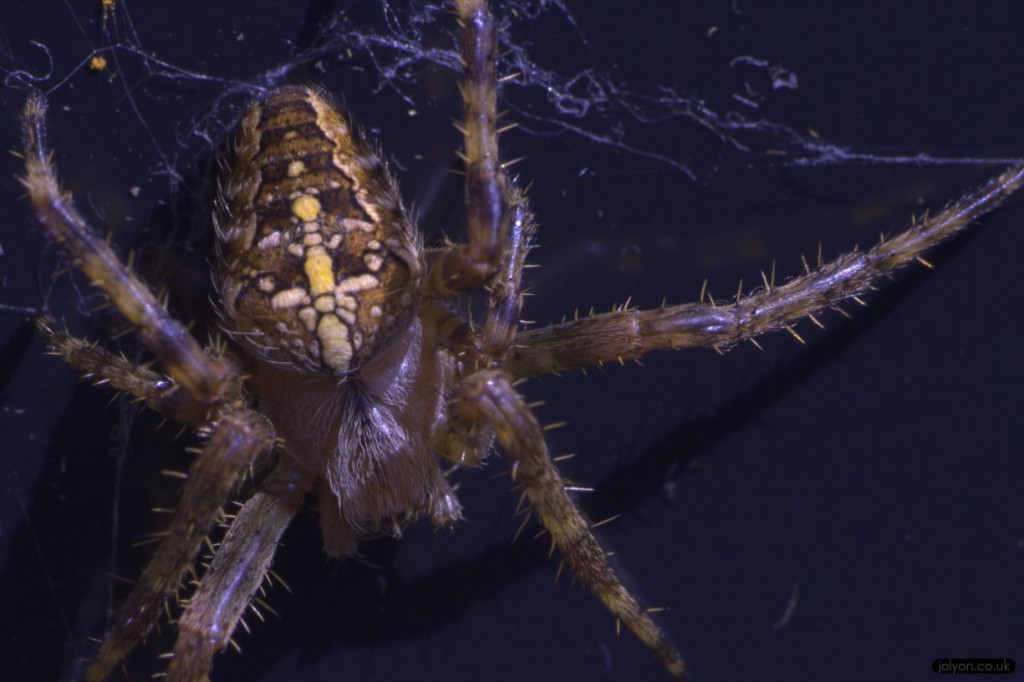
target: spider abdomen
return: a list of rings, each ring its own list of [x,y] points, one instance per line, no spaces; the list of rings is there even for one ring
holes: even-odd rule
[[[343,376],[361,364],[410,319],[422,272],[421,249],[399,197],[395,182],[380,159],[356,135],[337,107],[317,90],[303,87],[284,87],[268,91],[251,104],[239,125],[231,164],[223,183],[218,220],[221,245],[221,283],[226,331],[264,360],[302,370]]]

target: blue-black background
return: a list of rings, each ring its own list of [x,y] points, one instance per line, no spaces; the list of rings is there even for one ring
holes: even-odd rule
[[[579,500],[595,518],[623,514],[601,534],[645,604],[668,606],[660,621],[686,655],[697,682],[752,679],[910,680],[928,677],[933,658],[952,656],[1024,657],[1024,486],[1020,277],[1024,216],[1019,201],[935,256],[936,272],[914,268],[845,319],[827,314],[825,334],[804,323],[805,349],[783,333],[720,357],[710,351],[655,355],[634,366],[535,381],[521,388],[545,422],[569,421],[549,436],[553,453],[578,452],[563,468],[577,483],[598,488]],[[573,3],[579,33],[552,14],[519,32],[539,61],[565,72],[592,65],[638,91],[669,83],[699,94],[719,113],[733,108],[878,155],[1024,157],[1021,14],[1014,3],[787,3],[769,8],[738,3]],[[695,299],[706,276],[715,295],[726,297],[776,261],[780,275],[796,274],[822,241],[826,257],[901,227],[913,210],[938,205],[1001,167],[849,164],[796,169],[762,153],[736,155],[691,125],[660,122],[632,128],[637,144],[694,163],[698,182],[657,162],[571,138],[509,133],[501,143],[531,191],[541,226],[526,317],[543,322],[593,306],[602,311],[630,296],[641,306]],[[274,589],[267,600],[282,615],[238,637],[243,653],[217,657],[214,680],[666,679],[647,654],[585,591],[555,578],[545,540],[508,541],[519,524],[500,460],[484,471],[460,476],[469,522],[443,535],[416,525],[400,543],[372,542],[367,555],[382,568],[326,562],[311,513],[303,515],[286,537],[275,567],[293,590]],[[145,470],[187,466],[186,439],[142,416],[127,439],[119,434],[124,410],[50,358],[21,316],[0,316],[0,443],[0,671],[9,680],[66,680],[104,627],[112,571],[133,577],[150,550],[128,547],[161,523],[146,508],[173,504],[175,483]],[[3,68],[46,71],[47,60],[29,41],[43,42],[53,58],[50,128],[63,178],[90,219],[141,249],[142,262],[180,265],[151,278],[194,285],[171,302],[187,318],[203,305],[205,278],[165,245],[191,209],[199,159],[185,151],[172,165],[188,179],[183,193],[170,194],[160,160],[226,85],[143,74],[129,53],[98,77],[81,69],[57,85],[102,39],[98,10],[51,1],[6,3],[0,14]],[[181,68],[249,82],[289,57],[307,9],[299,3],[181,3],[125,6],[146,51]],[[323,78],[396,160],[405,196],[424,206],[453,158],[457,93],[439,76],[410,89],[418,115],[390,92],[372,93],[372,76],[327,59]],[[53,265],[14,180],[18,160],[6,154],[0,162],[0,304],[39,306]],[[771,92],[763,73],[728,67],[740,54],[764,58],[798,74],[798,90]],[[0,90],[0,125],[13,149],[23,94]],[[144,679],[164,640],[129,659],[130,679]],[[731,98],[746,81],[766,96],[757,112]],[[55,309],[72,313],[77,299],[64,284],[48,300]],[[375,2],[349,4],[354,21],[377,17]],[[797,581],[800,597],[787,626],[775,629]],[[121,496],[117,551],[109,547],[115,495]]]

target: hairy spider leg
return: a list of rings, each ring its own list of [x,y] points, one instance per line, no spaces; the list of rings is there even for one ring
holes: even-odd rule
[[[207,679],[214,655],[226,646],[248,606],[262,619],[259,611],[251,604],[255,594],[266,577],[281,537],[291,521],[301,508],[305,497],[315,482],[315,476],[308,472],[279,464],[233,519],[230,528],[215,552],[211,563],[178,622],[178,634],[166,676],[169,682],[198,682]]]
[[[493,17],[485,0],[455,0],[460,29],[459,38],[464,74],[460,87],[464,104],[463,121],[459,127],[464,139],[465,192],[468,223],[467,243],[459,244],[431,253],[425,293],[429,295],[454,295],[480,286],[487,282],[499,268],[510,216],[508,209],[508,182],[499,156],[496,102],[497,98],[495,70],[495,30]]]
[[[958,199],[937,214],[918,219],[907,229],[865,251],[846,253],[779,286],[765,276],[763,287],[724,306],[713,301],[667,306],[649,311],[626,307],[613,311],[519,333],[503,368],[518,379],[640,358],[653,350],[704,347],[726,349],[764,333],[789,328],[806,317],[816,321],[816,315],[873,289],[877,282],[918,259],[928,249],[962,231],[1001,206],[1024,185],[1024,164],[1011,168]]]
[[[430,260],[426,295],[453,295],[484,283],[492,289],[483,333],[475,338],[467,362],[469,374],[457,385],[450,407],[453,416],[434,443],[445,456],[464,465],[476,462],[489,450],[493,432],[509,457],[530,501],[572,571],[651,650],[674,677],[685,680],[685,667],[679,654],[616,576],[582,513],[569,498],[549,454],[536,419],[511,387],[511,376],[491,367],[501,367],[518,329],[522,301],[521,278],[535,225],[524,197],[510,186],[499,157],[496,118],[495,26],[487,0],[456,0],[464,75],[460,88],[464,103],[463,131],[465,151],[468,244],[453,246]],[[449,325],[449,339],[466,337],[465,327]]]
[[[144,345],[196,403],[213,406],[221,400],[229,388],[229,367],[220,359],[208,355],[183,326],[171,317],[145,284],[126,267],[106,242],[86,223],[69,196],[62,192],[52,164],[52,154],[46,143],[46,101],[42,93],[34,92],[29,95],[24,111],[22,135],[27,175],[21,180],[27,189],[36,215],[47,235],[73,258],[77,267],[89,277],[94,286],[102,290],[137,330]]]
[[[551,534],[553,546],[563,555],[573,575],[589,588],[620,621],[625,624],[658,659],[674,679],[687,680],[686,667],[680,654],[622,583],[608,562],[607,555],[592,533],[591,525],[566,492],[566,485],[550,457],[539,423],[513,387],[507,373],[495,370],[484,370],[466,377],[457,388],[451,402],[452,415],[455,421],[464,420],[467,425],[484,424],[494,430],[511,465],[514,478],[518,481],[544,528]]]
[[[486,361],[504,362],[520,326],[522,308],[525,294],[521,287],[521,278],[537,227],[527,200],[513,184],[510,190],[508,203],[510,212],[509,228],[505,258],[501,268],[489,284],[490,292],[488,311],[480,342],[480,353]]]
[[[69,198],[60,189],[46,142],[45,99],[39,93],[29,95],[24,114],[23,140],[27,172],[23,180],[45,233],[69,254],[94,285],[103,290],[138,331],[143,342],[170,375],[173,382],[150,371],[129,366],[124,359],[59,331],[44,317],[37,326],[61,355],[81,373],[131,393],[165,414],[191,424],[216,423],[200,435],[209,437],[189,471],[178,508],[164,539],[131,592],[114,617],[113,624],[85,678],[91,682],[102,681],[156,623],[166,599],[176,594],[181,578],[190,567],[240,477],[258,457],[271,451],[274,443],[274,430],[266,418],[243,406],[237,372],[229,360],[206,353],[182,325],[173,319],[148,289],[118,258],[104,240],[86,223]]]
[[[273,429],[267,419],[245,407],[222,413],[209,439],[190,468],[177,510],[165,538],[149,562],[129,595],[117,610],[112,629],[105,638],[98,654],[86,673],[86,682],[99,682],[107,677],[113,669],[155,624],[162,613],[164,601],[176,593],[183,575],[190,567],[241,476],[258,457],[270,451],[274,443]]]
[[[133,396],[155,411],[180,423],[198,427],[207,423],[209,408],[194,401],[186,391],[173,390],[174,384],[171,378],[145,367],[140,367],[121,355],[113,353],[88,340],[70,335],[66,330],[58,327],[56,321],[44,315],[36,320],[36,328],[56,354],[86,379],[98,386],[104,385]]]
[[[537,227],[527,200],[513,184],[510,189],[508,202],[511,214],[510,228],[507,234],[504,255],[499,269],[488,284],[489,294],[487,315],[482,330],[475,330],[471,322],[454,312],[441,297],[425,300],[421,313],[424,324],[439,345],[472,359],[475,370],[503,362],[520,326],[520,316],[525,295],[521,283],[522,275]]]

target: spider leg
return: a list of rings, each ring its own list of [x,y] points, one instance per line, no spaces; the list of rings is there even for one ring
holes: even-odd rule
[[[113,353],[83,338],[71,336],[53,320],[45,316],[36,319],[36,327],[52,348],[54,353],[59,356],[85,378],[97,385],[107,385],[115,389],[132,395],[157,412],[180,423],[199,427],[208,422],[209,407],[195,401],[190,393],[182,390],[170,377],[133,363],[122,355]]]
[[[474,369],[492,366],[505,357],[519,326],[524,295],[521,290],[521,279],[532,238],[536,231],[536,223],[525,199],[515,187],[511,185],[509,202],[512,207],[512,219],[502,264],[489,286],[488,312],[483,328],[479,333],[474,330],[470,322],[454,312],[438,298],[426,300],[421,310],[421,319],[438,344],[457,353],[469,353]]]
[[[490,284],[489,307],[481,338],[480,351],[486,361],[500,361],[505,358],[519,327],[524,295],[521,289],[521,278],[536,229],[536,223],[526,199],[514,185],[510,185],[508,201],[511,211],[511,219],[504,261],[501,268]]]
[[[96,658],[87,671],[87,682],[98,682],[106,678],[113,668],[154,625],[162,612],[165,600],[176,593],[182,576],[189,568],[241,475],[255,459],[271,450],[274,442],[274,432],[269,422],[261,415],[245,408],[240,407],[222,413],[207,442],[189,471],[180,502],[165,538],[149,562],[132,591],[115,614],[112,629],[105,639]]]
[[[881,241],[868,251],[847,253],[777,287],[766,279],[765,286],[727,305],[700,302],[664,307],[653,310],[623,309],[519,333],[503,368],[515,377],[529,377],[638,358],[654,350],[705,347],[724,349],[767,332],[787,328],[804,318],[811,317],[872,289],[878,280],[919,259],[926,250],[961,231],[1000,206],[1024,185],[1024,166],[1014,166],[973,192],[968,193],[934,216],[926,216],[901,233]]]
[[[289,464],[285,466],[279,465],[236,515],[227,533],[217,549],[209,567],[178,622],[178,634],[166,678],[170,682],[199,682],[208,680],[214,654],[228,645],[232,634],[267,574],[282,534],[301,507],[305,494],[311,489],[315,477]]]
[[[685,665],[679,653],[621,582],[609,564],[606,553],[593,535],[589,522],[566,493],[565,485],[549,455],[540,425],[512,386],[509,376],[502,371],[486,370],[467,376],[457,388],[451,406],[453,417],[467,425],[484,424],[493,429],[513,467],[513,471],[543,525],[575,576],[589,588],[651,651],[675,679],[687,680]]]
[[[75,207],[70,197],[61,190],[52,161],[52,152],[47,148],[45,119],[46,101],[42,94],[31,93],[26,103],[23,120],[22,139],[25,154],[26,174],[22,181],[27,190],[37,217],[48,236],[68,252],[94,285],[106,293],[121,312],[138,330],[143,343],[174,379],[199,403],[212,404],[223,398],[230,369],[224,362],[207,354],[183,326],[171,317],[148,288],[119,259],[112,249],[87,223]]]
[[[507,180],[499,158],[496,104],[497,96],[494,59],[495,41],[493,18],[485,0],[455,0],[460,26],[460,49],[465,75],[460,87],[464,103],[463,122],[460,129],[464,137],[465,188],[468,223],[468,242],[435,252],[430,259],[426,293],[430,295],[452,295],[480,286],[498,270],[509,219],[506,201]]]

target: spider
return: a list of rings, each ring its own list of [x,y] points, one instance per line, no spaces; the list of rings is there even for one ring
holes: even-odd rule
[[[457,5],[464,22],[468,240],[462,244],[423,250],[401,207],[393,182],[323,93],[307,88],[279,88],[263,94],[243,119],[219,209],[224,343],[201,349],[96,238],[60,193],[45,145],[42,99],[31,97],[25,113],[26,183],[45,230],[74,257],[134,325],[166,375],[135,367],[42,321],[41,328],[60,353],[81,372],[140,397],[159,412],[198,429],[208,440],[191,472],[170,534],[117,617],[90,676],[101,679],[155,620],[240,477],[252,467],[262,474],[178,624],[179,640],[167,675],[172,679],[202,679],[214,651],[224,646],[270,561],[280,535],[307,493],[318,495],[326,549],[333,556],[351,556],[362,536],[391,532],[423,515],[443,528],[459,518],[458,502],[437,466],[442,456],[459,465],[477,464],[489,453],[494,437],[511,461],[514,476],[579,579],[592,586],[677,678],[684,675],[681,659],[611,572],[549,459],[539,426],[512,387],[512,380],[638,356],[662,347],[726,346],[810,316],[866,289],[875,278],[919,257],[921,250],[994,208],[1022,182],[1017,168],[868,254],[885,265],[867,268],[857,256],[849,255],[781,286],[766,276],[763,289],[717,306],[710,301],[649,311],[625,307],[613,313],[528,332],[519,331],[520,277],[534,228],[528,207],[498,163],[487,6],[466,1]],[[487,286],[490,308],[481,327],[470,325],[447,300]],[[261,183],[278,192],[256,213]],[[215,617],[211,602],[228,603],[227,613]],[[902,240],[919,237],[924,242],[908,248]],[[256,160],[262,153],[275,158],[261,166]]]

